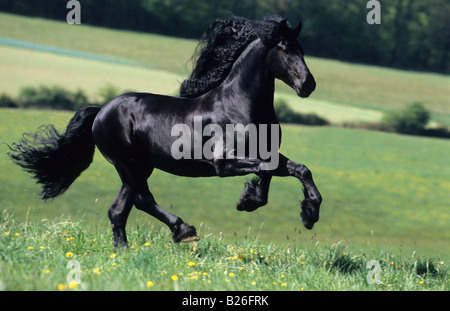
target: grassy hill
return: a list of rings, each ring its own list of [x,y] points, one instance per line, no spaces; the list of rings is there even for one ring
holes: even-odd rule
[[[188,75],[192,68],[190,60],[196,46],[196,41],[135,32],[121,31],[82,25],[70,25],[65,22],[52,21],[0,13],[0,37],[11,38],[59,48],[108,56],[143,64],[144,66],[126,66],[87,62],[74,58],[65,58],[60,55],[40,54],[34,51],[30,54],[16,48],[7,50],[3,47],[0,63],[0,76],[6,83],[0,87],[0,92],[15,93],[22,85],[29,85],[57,83],[68,87],[85,89],[94,93],[97,86],[110,82],[122,89],[141,90],[171,94],[175,93],[182,79]],[[433,114],[433,120],[450,126],[450,105],[448,105],[448,96],[450,92],[450,79],[447,75],[402,71],[309,57],[306,50],[306,60],[318,83],[317,89],[309,100],[301,100],[295,96],[292,90],[281,83],[277,83],[277,96],[284,96],[292,106],[300,111],[314,111],[332,121],[338,122],[349,119],[378,120],[382,111],[401,108],[415,101],[422,102]]]

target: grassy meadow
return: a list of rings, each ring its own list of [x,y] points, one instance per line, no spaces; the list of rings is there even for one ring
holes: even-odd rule
[[[148,224],[129,231],[131,242],[128,249],[115,249],[111,246],[109,233],[99,228],[93,229],[78,221],[72,221],[67,217],[51,220],[25,223],[16,223],[5,210],[0,216],[0,226],[7,230],[0,235],[0,290],[30,290],[73,291],[83,290],[182,291],[190,292],[199,290],[222,291],[297,291],[340,290],[450,290],[448,263],[438,260],[422,259],[412,252],[406,256],[400,256],[384,251],[374,249],[363,251],[341,243],[326,246],[311,242],[299,244],[282,245],[275,243],[263,243],[253,236],[228,243],[219,236],[208,234],[205,228],[200,228],[203,238],[198,242],[187,244],[173,244],[166,229],[160,230]],[[376,270],[366,264],[372,260],[378,263]],[[171,304],[178,305],[175,300]]]
[[[450,240],[450,141],[446,140],[332,127],[312,127],[284,125],[282,151],[289,158],[308,165],[324,198],[319,221],[311,232],[303,228],[299,217],[302,195],[300,182],[292,178],[274,178],[269,192],[269,204],[251,213],[239,212],[234,208],[248,177],[198,179],[177,177],[156,170],[149,180],[150,188],[159,204],[199,229],[201,240],[196,244],[173,244],[168,231],[159,222],[137,210],[132,210],[128,226],[130,249],[118,251],[112,247],[112,236],[106,212],[120,187],[120,181],[113,167],[97,152],[93,163],[63,196],[45,204],[39,198],[39,187],[6,156],[9,144],[19,139],[24,132],[32,132],[41,125],[51,123],[63,131],[74,112],[10,109],[0,109],[0,224],[0,289],[37,290],[292,290],[449,290]],[[190,71],[190,58],[195,49],[196,41],[77,25],[0,13],[0,36],[73,50],[129,60],[143,65],[125,65],[0,45],[0,92],[16,95],[21,86],[60,85],[70,89],[82,88],[94,99],[100,87],[110,83],[122,89],[175,95],[180,82]],[[442,75],[401,71],[305,57],[318,82],[318,88],[309,100],[300,100],[288,87],[278,83],[276,96],[285,98],[296,111],[317,112],[333,122],[352,120],[378,120],[383,111],[419,101],[433,112],[433,121],[450,125],[449,95],[450,77]],[[79,260],[82,282],[77,286],[66,283],[68,260]],[[366,263],[376,259],[381,265],[381,285],[368,284]]]
[[[332,244],[342,239],[360,244],[414,247],[437,257],[447,257],[450,253],[448,242],[450,217],[448,210],[448,194],[450,190],[448,156],[450,145],[449,140],[422,138],[359,130],[352,130],[327,127],[308,127],[284,125],[282,151],[287,156],[307,164],[313,172],[316,182],[324,197],[320,221],[312,232],[302,230],[298,215],[300,211],[298,201],[302,198],[300,182],[292,178],[274,178],[270,192],[270,201],[268,205],[252,213],[242,213],[235,210],[235,204],[248,177],[224,178],[183,178],[156,171],[149,180],[150,187],[160,205],[169,209],[189,223],[197,226],[202,223],[211,228],[211,232],[232,239],[245,237],[249,230],[263,240],[286,242],[292,239],[303,240],[320,238]],[[75,183],[65,195],[45,204],[38,199],[39,188],[29,176],[22,172],[6,157],[7,145],[0,146],[3,156],[0,160],[2,192],[2,204],[13,209],[17,217],[23,221],[27,219],[39,220],[62,214],[84,218],[86,223],[104,226],[105,230],[109,230],[106,212],[120,186],[120,182],[113,167],[97,152],[94,163]],[[62,131],[73,113],[67,112],[3,109],[0,119],[2,126],[1,135],[9,142],[16,140],[24,132],[31,132],[41,124],[53,123]],[[143,215],[140,211],[133,211],[130,226],[139,225]]]

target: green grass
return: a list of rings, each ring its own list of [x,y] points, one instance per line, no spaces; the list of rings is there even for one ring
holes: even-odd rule
[[[10,47],[0,46],[0,52],[2,56],[0,62],[1,74],[4,78],[0,92],[17,95],[21,87],[27,86],[50,85],[59,85],[71,90],[83,89],[91,99],[96,99],[99,89],[109,84],[117,86],[123,92],[127,90],[168,94],[174,94],[179,86],[180,76],[161,70],[115,64],[60,55],[54,55],[43,52],[26,50]]]
[[[298,200],[302,199],[300,182],[292,178],[273,178],[269,197],[269,204],[252,213],[244,213],[236,211],[235,204],[243,189],[244,182],[251,177],[219,178],[187,178],[175,176],[156,170],[149,180],[150,188],[159,204],[198,228],[201,223],[210,228],[211,233],[223,235],[225,240],[239,240],[250,234],[258,234],[261,241],[282,243],[293,240],[301,242],[316,239],[329,244],[344,240],[348,243],[359,245],[384,246],[397,250],[401,248],[437,258],[450,258],[449,233],[450,215],[448,202],[450,167],[449,162],[450,144],[448,140],[424,138],[358,130],[351,130],[328,127],[308,127],[283,125],[283,137],[282,152],[290,158],[306,164],[311,170],[324,199],[321,211],[321,218],[313,231],[304,230],[300,224]],[[18,220],[23,222],[27,217],[31,221],[50,220],[63,214],[69,217],[84,217],[87,225],[108,227],[107,210],[120,187],[120,181],[113,167],[97,152],[94,163],[74,184],[67,193],[51,202],[43,203],[38,196],[40,189],[30,177],[13,164],[5,154],[9,150],[3,143],[0,147],[0,168],[3,173],[0,177],[0,194],[2,207],[12,209]],[[62,131],[73,114],[65,112],[3,109],[0,115],[0,136],[3,142],[13,143],[25,132],[32,132],[41,124],[53,123]],[[143,218],[149,218],[154,226],[162,226],[159,222],[139,211],[133,210],[130,217],[130,225],[141,226]]]
[[[70,25],[63,21],[57,21],[0,13],[0,36],[18,39],[40,44],[78,51],[110,56],[129,60],[186,76],[190,71],[188,63],[196,47],[196,41],[128,31],[121,31],[84,25]]]
[[[9,57],[0,63],[0,78],[7,83],[1,85],[0,92],[15,93],[22,86],[58,82],[65,86],[85,89],[93,92],[97,86],[109,82],[123,89],[140,90],[170,94],[176,92],[180,81],[190,73],[191,69],[190,59],[195,49],[196,41],[149,34],[114,30],[83,25],[68,25],[67,23],[0,13],[0,36],[28,41],[61,48],[115,57],[152,66],[153,70],[130,66],[114,66],[110,64],[96,64],[72,58],[62,60],[60,55],[46,54],[47,61],[34,51],[30,54],[16,50],[2,50],[2,57]],[[448,97],[450,90],[450,78],[446,75],[395,70],[309,57],[306,52],[306,61],[317,80],[318,86],[311,99],[303,100],[293,96],[293,90],[281,83],[277,83],[277,96],[288,96],[288,102],[297,109],[314,110],[314,104],[318,104],[316,112],[334,122],[345,120],[361,119],[369,121],[378,120],[381,112],[391,109],[400,109],[413,102],[422,102],[433,114],[433,120],[450,126],[450,108]],[[326,107],[333,107],[330,111],[323,108],[324,102]],[[16,66],[21,70],[9,69]],[[161,73],[163,78],[157,79]],[[18,54],[14,57],[9,53]]]
[[[130,244],[128,249],[116,249],[111,246],[109,232],[100,228],[93,230],[77,221],[73,222],[66,218],[60,220],[18,223],[5,210],[0,217],[0,289],[5,290],[124,290],[135,291],[150,290],[165,291],[180,290],[185,291],[212,290],[271,291],[359,290],[450,290],[448,263],[433,259],[419,257],[413,253],[400,257],[381,250],[357,249],[341,243],[328,246],[311,243],[279,245],[271,243],[262,243],[254,236],[231,243],[225,241],[219,236],[207,234],[198,243],[174,244],[171,240],[168,230],[160,230],[150,226],[130,229]],[[379,284],[368,284],[367,276],[375,271],[366,264],[373,259],[379,266]]]

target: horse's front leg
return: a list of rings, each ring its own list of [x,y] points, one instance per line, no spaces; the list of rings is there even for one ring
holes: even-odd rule
[[[304,226],[308,229],[312,229],[314,225],[319,219],[319,211],[322,198],[315,184],[310,170],[304,165],[290,160],[281,154],[280,155],[279,164],[277,169],[273,171],[273,176],[292,176],[298,178],[303,185],[304,200],[301,204],[302,211],[300,215]]]
[[[259,176],[254,178],[245,184],[243,193],[239,199],[236,206],[237,210],[250,212],[255,210],[260,207],[266,205],[268,201],[268,195],[270,183],[272,178],[272,174],[261,174],[260,172]]]
[[[236,210],[251,212],[262,206],[266,205],[268,201],[268,193],[272,175],[272,171],[265,169],[265,162],[258,159],[229,159],[227,160],[217,160],[213,162],[218,176],[223,177],[244,175],[253,173],[259,176],[254,178],[245,184],[244,190],[237,203]]]

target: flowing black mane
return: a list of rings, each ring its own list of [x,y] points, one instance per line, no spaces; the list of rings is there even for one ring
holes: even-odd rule
[[[191,76],[182,83],[180,89],[180,96],[193,98],[204,94],[220,85],[228,75],[231,69],[233,64],[249,44],[258,38],[267,44],[277,44],[281,38],[283,29],[279,26],[283,18],[276,16],[270,16],[262,19],[254,21],[236,17],[225,20],[216,20],[206,31],[203,35],[194,55],[194,57],[198,57]]]

